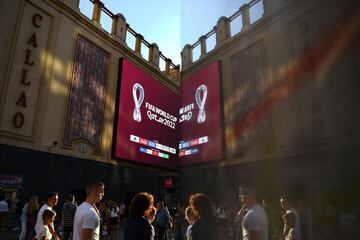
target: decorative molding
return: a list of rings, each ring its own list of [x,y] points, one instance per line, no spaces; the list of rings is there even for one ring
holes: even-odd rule
[[[258,113],[262,111],[261,104],[265,107],[269,104],[263,102],[265,91],[269,88],[269,84],[266,71],[267,67],[264,44],[263,39],[251,45],[235,54],[231,57],[232,87],[233,92],[228,94],[234,98],[226,113],[227,117],[228,134],[232,136],[226,138],[234,142],[230,145],[232,149],[228,149],[229,154],[241,155],[245,148],[254,143],[258,143],[260,138],[264,136],[267,123]]]
[[[73,71],[72,73],[67,115],[65,125],[63,144],[66,146],[72,146],[73,142],[79,139],[84,139],[93,145],[94,152],[101,153],[101,141],[104,122],[106,91],[109,69],[110,54],[95,45],[80,35],[77,38],[77,42],[74,61]]]

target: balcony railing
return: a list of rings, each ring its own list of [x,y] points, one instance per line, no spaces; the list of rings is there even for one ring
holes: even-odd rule
[[[130,26],[126,21],[125,17],[121,14],[115,14],[105,7],[104,3],[99,0],[87,0],[93,4],[92,21],[100,26],[100,20],[103,13],[112,19],[111,32],[110,32],[105,29],[104,30],[108,32],[119,42],[128,46],[127,41],[127,33],[131,34],[135,39],[134,52],[142,57],[142,52],[147,52],[148,56],[147,61],[149,61],[152,65],[160,70],[173,80],[178,81],[179,79],[179,72],[180,66],[174,64],[171,59],[163,55],[156,43],[150,43],[144,39],[144,37],[133,29]],[[142,51],[142,47],[143,45],[149,49]],[[161,69],[160,66],[164,66],[164,69]],[[164,61],[161,64],[160,61]]]
[[[264,14],[264,0],[253,0],[248,3],[242,6],[232,15],[228,18],[223,16],[219,18],[215,27],[210,31],[204,35],[199,38],[199,40],[192,44],[187,44],[185,45],[181,54],[182,61],[182,65],[183,69],[190,65],[194,62],[204,57],[211,51],[216,48],[221,46],[227,42],[233,37],[248,30],[252,24],[262,18]],[[216,42],[211,49],[207,49],[208,42],[214,35],[216,39]]]

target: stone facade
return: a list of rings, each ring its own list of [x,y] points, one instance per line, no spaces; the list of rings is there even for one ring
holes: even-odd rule
[[[321,183],[321,186],[338,186],[350,181],[359,181],[356,171],[359,167],[360,133],[359,121],[360,115],[356,106],[360,102],[359,67],[359,34],[359,5],[357,1],[301,1],[263,0],[265,1],[250,1],[263,3],[264,13],[256,22],[249,22],[249,10],[251,19],[252,7],[247,5],[240,8],[236,16],[243,19],[243,27],[238,34],[233,34],[224,41],[217,32],[222,27],[225,32],[233,18],[228,23],[221,17],[215,29],[218,44],[197,60],[192,61],[192,45],[186,45],[182,53],[183,61],[182,79],[185,79],[203,67],[219,59],[222,63],[222,73],[221,77],[223,101],[225,150],[224,159],[218,163],[189,167],[181,171],[182,180],[181,185],[184,196],[200,189],[210,194],[215,199],[233,199],[237,197],[237,187],[240,183],[254,180],[271,194],[296,185],[304,188]],[[203,179],[210,179],[204,183]],[[200,44],[206,40],[201,39]]]
[[[172,91],[179,95],[179,67],[168,64],[168,73],[161,72],[159,66],[159,49],[156,44],[152,45],[151,57],[145,59],[127,46],[126,35],[129,31],[125,18],[120,14],[113,15],[113,26],[110,34],[101,28],[99,21],[104,7],[100,1],[95,1],[93,19],[89,19],[79,12],[78,0],[15,0],[1,2],[0,20],[3,24],[2,33],[0,37],[0,109],[0,155],[3,166],[0,174],[16,174],[24,177],[24,196],[32,194],[36,186],[42,185],[44,176],[48,180],[42,189],[36,189],[39,195],[55,189],[64,195],[71,189],[83,189],[86,181],[93,178],[103,179],[111,189],[124,188],[121,192],[112,191],[111,195],[119,198],[126,198],[125,193],[146,190],[161,194],[157,179],[163,176],[172,176],[176,173],[143,166],[145,181],[154,183],[150,188],[138,189],[129,183],[138,180],[137,165],[112,159],[112,145],[116,92],[118,80],[120,58],[127,58],[144,71],[153,76]],[[125,168],[128,180],[123,180]],[[59,181],[65,185],[57,185]]]
[[[176,93],[180,90],[177,82],[175,84],[176,74],[172,68],[172,75],[167,75],[159,71],[159,53],[157,45],[149,62],[138,55],[124,44],[125,18],[120,14],[114,16],[114,25],[112,34],[107,34],[98,23],[100,11],[97,1],[94,6],[94,18],[92,22],[79,12],[76,1],[61,1],[57,0],[47,1],[22,1],[18,0],[10,4],[2,3],[2,19],[8,23],[0,40],[1,46],[4,50],[1,59],[1,103],[0,142],[19,147],[29,148],[35,150],[46,151],[53,141],[59,142],[59,147],[52,149],[56,153],[110,163],[115,163],[111,158],[111,144],[118,72],[118,62],[120,57],[126,57],[139,65],[143,69],[156,77]]]

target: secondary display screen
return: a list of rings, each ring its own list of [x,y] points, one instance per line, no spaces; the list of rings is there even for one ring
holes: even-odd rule
[[[181,165],[186,165],[222,159],[223,155],[222,135],[222,117],[219,76],[219,62],[213,62],[189,77],[183,80],[181,86],[181,106],[179,110],[180,135],[179,154]]]
[[[178,168],[179,164],[178,158],[179,130],[178,111],[180,104],[180,96],[165,86],[159,81],[130,62],[125,59],[120,59],[120,65],[119,76],[120,84],[117,95],[117,104],[115,124],[116,129],[114,139],[113,154],[115,158],[124,159],[167,168],[174,169]]]

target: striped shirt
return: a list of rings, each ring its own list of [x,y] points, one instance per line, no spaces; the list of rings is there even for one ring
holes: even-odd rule
[[[68,227],[72,227],[73,226],[74,218],[77,207],[74,203],[65,203],[63,206],[63,210],[62,208],[64,219],[63,218],[64,226]]]

